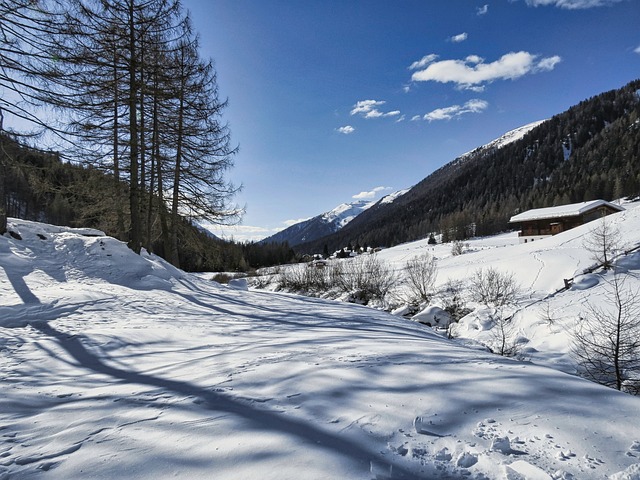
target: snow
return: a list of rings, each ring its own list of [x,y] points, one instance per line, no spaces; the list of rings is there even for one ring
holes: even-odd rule
[[[595,200],[591,201],[583,202],[573,204],[569,204],[558,206],[534,209],[526,211],[510,218],[510,223],[514,223],[533,220],[551,219],[555,218],[577,216],[595,208],[605,205],[616,210],[621,211],[622,207],[603,200]]]
[[[326,479],[540,478],[567,479],[637,479],[640,474],[640,399],[538,364],[507,359],[442,338],[429,327],[369,308],[330,301],[228,287],[177,270],[151,254],[135,255],[124,244],[95,231],[81,231],[10,219],[10,229],[20,234],[21,241],[6,234],[0,240],[0,478],[41,479],[107,478]],[[475,267],[486,265],[515,270],[533,300],[589,264],[581,245],[580,228],[534,244],[518,245],[513,234],[470,241],[470,252],[453,258],[442,245],[432,250],[439,258],[439,285],[449,278],[466,278]],[[566,346],[566,332],[553,333],[527,312],[521,314],[524,335],[550,358]],[[575,288],[551,299],[550,307],[572,316],[571,306],[594,296],[601,285],[583,282],[584,289]],[[640,208],[612,215],[629,241],[640,235]],[[379,253],[398,264],[431,248],[426,240]],[[563,316],[553,327],[562,331],[563,320]],[[543,351],[543,342],[557,343]],[[628,261],[629,270],[640,263]]]
[[[392,203],[398,198],[410,191],[410,188],[406,188],[408,189],[403,189],[388,195],[384,196],[379,202],[381,204],[388,204]]]
[[[362,200],[351,203],[346,203],[342,204],[330,211],[322,214],[323,221],[327,223],[331,223],[336,225],[336,230],[343,228],[357,216],[364,211],[368,209],[376,203],[375,201],[370,201]]]
[[[521,139],[528,133],[535,128],[547,120],[540,120],[517,128],[506,133],[500,137],[484,145],[462,155],[457,160],[463,160],[470,156],[486,150],[496,150]]]
[[[412,317],[414,321],[415,321],[432,326],[438,326],[447,327],[451,321],[451,316],[446,311],[439,307],[435,306],[429,306],[424,309]]]

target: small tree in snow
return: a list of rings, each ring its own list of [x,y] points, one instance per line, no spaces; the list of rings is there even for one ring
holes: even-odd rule
[[[494,307],[494,312],[492,316],[493,324],[491,332],[493,337],[494,351],[503,356],[515,356],[518,352],[518,346],[516,342],[516,330],[512,317],[505,317],[504,308],[509,304],[514,302],[519,292],[519,287],[512,273],[503,273],[490,267],[486,270],[478,268],[471,278],[471,291],[473,300],[483,304],[488,307]]]
[[[607,282],[605,301],[599,305],[588,301],[586,315],[580,319],[575,331],[572,348],[572,353],[579,365],[579,374],[598,383],[620,390],[625,390],[635,394],[640,394],[640,289],[630,289],[625,284],[626,278],[614,271],[612,279]]]
[[[456,322],[472,311],[466,305],[463,290],[463,285],[462,281],[458,280],[449,279],[445,285],[444,288],[442,300],[444,310],[451,315],[454,322]]]
[[[517,329],[513,321],[513,317],[504,317],[502,309],[496,309],[496,313],[492,317],[494,323],[491,331],[493,340],[493,352],[502,356],[513,357],[519,354],[520,350],[520,346],[516,340]]]
[[[469,244],[466,244],[461,241],[457,240],[456,240],[452,243],[451,254],[454,256],[462,255],[465,251],[465,250],[469,248]]]
[[[597,226],[592,229],[589,234],[584,240],[583,247],[591,253],[591,258],[605,269],[610,269],[612,266],[612,261],[616,253],[621,249],[622,239],[620,231],[608,221],[606,216],[603,216]]]

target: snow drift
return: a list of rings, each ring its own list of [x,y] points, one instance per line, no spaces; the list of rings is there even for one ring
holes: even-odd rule
[[[509,360],[457,345],[434,334],[430,328],[361,306],[226,287],[179,271],[152,255],[135,256],[125,245],[96,231],[81,231],[10,219],[10,229],[21,237],[0,236],[0,478],[258,478],[267,479],[476,478],[637,478],[640,470],[640,400],[545,367]]]

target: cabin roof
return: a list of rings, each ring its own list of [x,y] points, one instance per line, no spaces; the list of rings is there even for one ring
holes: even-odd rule
[[[544,220],[558,218],[578,216],[601,206],[605,205],[617,211],[623,211],[624,207],[602,200],[593,200],[591,201],[551,207],[534,209],[526,211],[511,217],[509,223],[517,223],[536,220]]]

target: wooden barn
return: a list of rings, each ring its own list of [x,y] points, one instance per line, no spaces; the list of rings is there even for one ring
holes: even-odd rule
[[[529,210],[511,217],[509,223],[518,224],[521,230],[519,234],[521,244],[545,238],[576,227],[610,214],[625,210],[621,207],[603,200],[594,200],[586,202]]]

